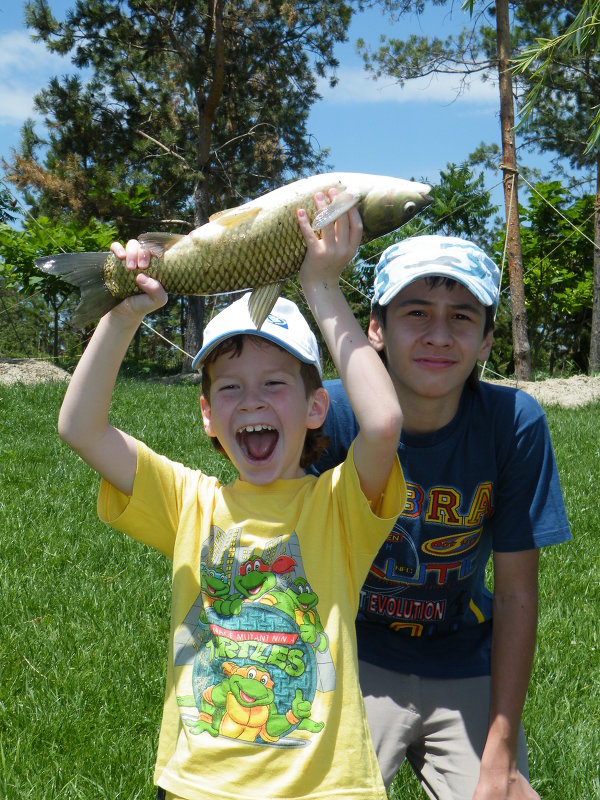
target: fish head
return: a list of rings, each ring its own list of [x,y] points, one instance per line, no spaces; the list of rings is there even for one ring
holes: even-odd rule
[[[427,184],[400,179],[391,178],[387,181],[376,185],[367,192],[359,206],[364,229],[364,241],[370,240],[399,228],[432,202],[430,194],[431,187]]]

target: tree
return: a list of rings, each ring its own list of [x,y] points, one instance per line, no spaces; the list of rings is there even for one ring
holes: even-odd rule
[[[516,61],[520,80],[527,90],[521,124],[525,133],[535,137],[536,146],[545,151],[554,152],[568,159],[573,168],[589,168],[596,175],[596,212],[594,232],[593,304],[589,362],[590,373],[600,372],[600,146],[599,142],[600,130],[600,56],[596,47],[600,33],[600,3],[576,0],[558,5],[548,0],[524,0],[515,12],[520,38],[525,39],[524,31],[537,30],[536,38],[521,50],[521,55]],[[535,54],[538,49],[543,50],[545,57],[538,67]]]
[[[34,219],[28,216],[21,229],[15,229],[5,223],[0,223],[0,276],[6,289],[16,296],[42,298],[52,310],[51,327],[52,354],[55,359],[59,356],[59,332],[61,311],[72,299],[72,288],[55,277],[42,275],[34,266],[34,259],[57,250],[67,251],[106,250],[117,233],[114,227],[93,222],[84,227],[73,221],[61,221],[57,224],[45,217]],[[45,339],[44,330],[46,323],[42,315],[39,319],[40,337]],[[19,338],[21,350],[23,345]]]
[[[507,261],[510,279],[510,289],[515,375],[517,379],[529,380],[531,376],[531,362],[530,345],[527,333],[527,323],[523,275],[523,258],[520,231],[518,196],[518,175],[514,128],[515,121],[512,79],[510,69],[510,29],[508,0],[496,0],[496,21],[499,88],[500,92],[500,111],[502,146],[502,164],[506,217],[506,245]]]
[[[530,75],[530,85],[521,108],[521,115],[524,122],[535,108],[548,76],[556,62],[564,58],[580,60],[586,56],[593,58],[600,48],[600,0],[583,0],[577,13],[573,16],[563,32],[550,37],[537,35],[534,43],[524,47],[513,59],[515,73],[525,73]],[[600,140],[600,104],[592,108],[595,113],[587,134],[586,152],[591,152]],[[561,12],[566,10],[563,4]]]
[[[4,186],[0,184],[0,223],[9,223],[14,221],[16,217],[14,209],[15,209],[16,202]]]
[[[568,191],[558,181],[536,184],[527,208],[521,209],[523,257],[527,268],[524,278],[528,312],[528,331],[532,349],[532,368],[552,375],[557,371],[570,374],[575,366],[577,372],[587,371],[592,303],[592,281],[593,257],[588,240],[593,234],[593,197],[589,195],[572,202]],[[561,213],[557,218],[556,209]]]
[[[485,249],[491,250],[494,237],[491,227],[493,215],[499,210],[491,202],[490,193],[483,188],[483,172],[476,176],[468,165],[448,163],[445,170],[440,170],[440,183],[431,189],[432,203],[418,215],[399,229],[361,246],[352,269],[342,276],[348,287],[347,298],[355,314],[365,331],[368,325],[373,283],[373,269],[383,251],[389,246],[406,238],[424,233],[467,237]]]
[[[381,47],[374,53],[360,43],[366,67],[378,77],[384,74],[393,77],[401,84],[413,78],[440,73],[460,74],[465,80],[474,73],[491,74],[493,70],[497,70],[500,86],[500,107],[506,219],[509,236],[507,255],[510,278],[514,361],[516,378],[527,380],[530,376],[530,349],[527,334],[526,312],[524,296],[518,206],[516,151],[514,139],[514,115],[511,76],[509,68],[510,50],[509,7],[508,0],[496,0],[494,5],[486,2],[482,5],[497,17],[494,31],[485,23],[483,14],[479,16],[471,31],[465,28],[456,37],[450,36],[445,40],[412,35],[405,41],[383,37]],[[422,10],[424,2],[415,2],[412,6],[414,11]],[[468,0],[463,5],[474,11],[475,0]],[[447,0],[432,0],[437,5],[445,5]]]
[[[485,250],[489,250],[492,244],[493,236],[490,226],[494,215],[498,212],[498,207],[492,204],[489,191],[484,189],[484,176],[481,171],[477,177],[467,163],[460,164],[448,163],[445,169],[440,170],[440,182],[431,191],[433,202],[412,224],[425,224],[428,232],[451,236],[457,236],[470,239]]]
[[[306,126],[310,106],[317,98],[316,75],[331,74],[337,64],[332,52],[335,42],[343,40],[354,9],[366,4],[341,0],[290,2],[278,0],[241,0],[237,2],[182,0],[177,5],[161,0],[150,5],[140,0],[81,0],[61,23],[53,17],[45,0],[33,0],[26,5],[26,22],[52,51],[71,54],[75,66],[92,72],[86,85],[79,76],[52,80],[36,102],[49,130],[48,142],[42,142],[30,122],[24,130],[20,152],[12,158],[10,176],[25,192],[36,211],[51,214],[57,206],[86,222],[91,216],[116,222],[121,238],[127,238],[151,227],[172,225],[178,232],[205,223],[210,212],[234,205],[302,173],[320,168],[326,155],[313,151]],[[192,354],[200,347],[203,301],[195,297],[189,304],[186,328],[186,350]]]

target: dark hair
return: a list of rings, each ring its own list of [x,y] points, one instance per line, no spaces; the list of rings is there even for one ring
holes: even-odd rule
[[[450,291],[460,282],[448,277],[431,275],[424,278],[428,287],[432,289],[442,285]],[[371,317],[383,328],[385,328],[388,305],[375,304],[371,310]],[[485,306],[485,316],[483,334],[484,338],[488,332],[493,331],[495,322],[495,306]],[[473,389],[477,389],[479,381],[477,364],[476,363],[466,382],[469,387]],[[381,350],[380,355],[387,368],[387,361],[384,350]]]
[[[236,334],[226,339],[215,347],[206,358],[202,366],[202,394],[209,403],[211,383],[209,366],[221,355],[228,355],[232,358],[241,356],[245,340],[251,336],[257,342],[266,343],[264,338],[250,334]],[[303,450],[300,461],[300,467],[306,469],[316,462],[329,443],[328,437],[323,434],[323,425],[316,429],[307,429]],[[300,373],[307,398],[319,388],[323,387],[321,377],[316,366],[299,360],[300,366]],[[227,455],[217,437],[211,437],[215,449],[223,454]],[[267,342],[288,353],[289,351],[274,342]]]

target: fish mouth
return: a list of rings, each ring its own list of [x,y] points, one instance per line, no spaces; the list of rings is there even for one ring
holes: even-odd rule
[[[427,184],[423,184],[421,190],[417,193],[421,199],[419,205],[423,208],[433,203],[433,198],[431,195],[431,187]],[[419,209],[415,209],[418,211]]]
[[[236,440],[245,457],[252,461],[256,462],[265,461],[269,459],[275,450],[279,437],[278,431],[270,425],[259,423],[260,424],[247,425],[240,427],[236,432]]]

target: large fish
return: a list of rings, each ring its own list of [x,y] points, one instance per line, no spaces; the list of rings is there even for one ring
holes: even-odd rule
[[[298,271],[304,258],[306,248],[296,217],[297,208],[306,208],[314,230],[320,230],[356,206],[363,221],[363,243],[395,230],[431,202],[429,185],[396,178],[357,173],[324,173],[288,184],[240,206],[214,214],[208,222],[184,236],[166,233],[147,233],[139,237],[140,243],[151,251],[152,256],[147,273],[161,282],[167,292],[183,295],[208,295],[251,289],[250,312],[259,329],[279,296],[284,281]],[[72,324],[80,328],[97,319],[126,297],[140,292],[135,282],[137,270],[131,271],[110,252],[60,254],[37,259],[36,266],[44,272],[55,275],[81,289],[81,301],[73,316]],[[326,192],[330,187],[339,191],[333,202],[317,214],[313,197],[319,191]]]

